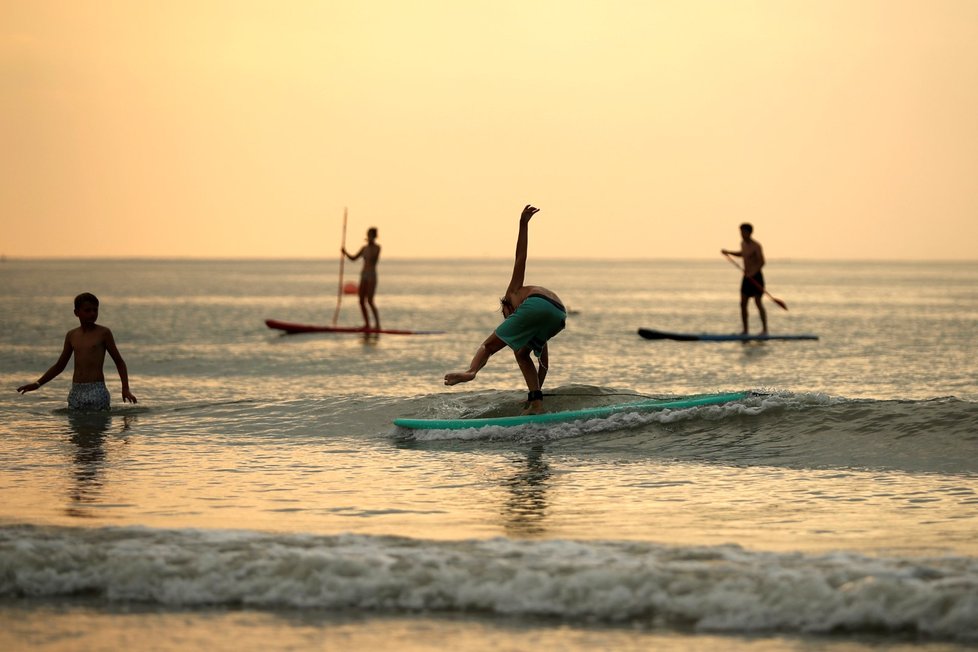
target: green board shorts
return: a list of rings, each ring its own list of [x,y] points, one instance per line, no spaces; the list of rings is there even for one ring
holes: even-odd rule
[[[566,311],[564,307],[547,297],[540,295],[531,295],[517,307],[517,309],[496,328],[495,334],[516,352],[529,345],[538,358],[545,344],[565,328]]]

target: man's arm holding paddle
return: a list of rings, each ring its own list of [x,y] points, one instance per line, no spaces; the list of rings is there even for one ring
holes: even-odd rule
[[[757,242],[748,242],[742,244],[741,250],[737,251],[722,249],[721,253],[728,256],[735,256],[743,258],[744,262],[744,267],[743,271],[746,276],[752,276],[761,271],[766,263],[764,256],[762,247]]]
[[[732,264],[739,269],[749,281],[766,295],[772,299],[778,306],[785,310],[788,310],[786,303],[782,300],[772,295],[765,287],[761,285],[753,278],[753,274],[747,274],[744,268],[741,268],[730,256],[739,256],[743,257],[744,253],[722,249],[721,252],[727,259]],[[760,266],[763,266],[766,262],[763,255],[763,250],[759,248],[759,254]],[[745,268],[748,261],[745,257]]]
[[[365,247],[361,247],[361,249],[355,254],[350,253],[343,247],[340,252],[352,261],[355,261],[361,257],[364,253]]]

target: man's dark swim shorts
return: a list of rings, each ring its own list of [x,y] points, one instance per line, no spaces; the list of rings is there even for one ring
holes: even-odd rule
[[[763,296],[765,284],[762,272],[758,272],[750,277],[744,276],[741,287],[741,294],[747,298]]]

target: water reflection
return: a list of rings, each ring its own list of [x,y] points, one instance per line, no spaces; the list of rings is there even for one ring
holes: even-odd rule
[[[64,512],[69,516],[83,518],[90,518],[95,515],[87,508],[99,503],[103,487],[103,472],[106,462],[105,437],[112,423],[111,412],[69,412],[68,421],[71,442],[74,446],[73,467],[73,482],[69,488],[69,503]],[[130,428],[130,416],[123,416],[123,432]]]
[[[771,348],[767,346],[767,342],[761,341],[755,341],[749,340],[741,343],[743,354],[743,362],[748,363],[762,359],[771,353]]]
[[[505,529],[510,536],[537,536],[546,533],[545,521],[549,504],[547,493],[549,488],[548,484],[552,474],[550,466],[544,457],[544,446],[533,446],[527,453],[525,459],[516,460],[517,470],[511,477],[504,479],[503,484],[509,491],[508,497],[504,503],[502,513]]]

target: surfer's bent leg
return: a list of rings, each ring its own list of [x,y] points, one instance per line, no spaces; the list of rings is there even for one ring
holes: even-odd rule
[[[528,389],[531,395],[540,396],[540,398],[534,398],[529,400],[526,408],[522,414],[539,414],[543,412],[541,388],[538,372],[531,356],[531,350],[528,346],[514,353],[517,363],[522,373]]]
[[[538,373],[531,356],[531,350],[528,346],[514,353],[516,360],[526,383],[529,392],[541,389]]]
[[[467,370],[463,372],[448,373],[444,377],[444,383],[447,385],[452,385],[473,380],[477,374],[488,361],[491,356],[506,346],[505,342],[502,340],[493,332],[482,344],[477,350]]]

